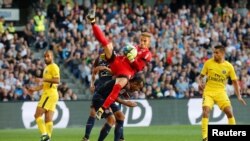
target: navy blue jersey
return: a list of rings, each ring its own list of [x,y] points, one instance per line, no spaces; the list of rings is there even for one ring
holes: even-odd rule
[[[96,92],[101,95],[104,99],[106,99],[112,90],[114,85],[115,85],[115,79],[110,79],[112,80],[107,81],[98,87],[96,88]]]
[[[105,58],[105,57],[102,53],[95,61],[93,66],[95,67],[100,66],[110,67],[109,66],[109,64]],[[98,75],[100,79],[103,77],[112,77],[112,74],[107,70],[103,70],[99,71]]]
[[[92,103],[91,107],[95,108],[96,111],[101,107],[112,90],[114,85],[115,85],[115,79],[111,79],[111,80],[105,82],[100,85],[98,86],[100,87],[96,87],[95,92],[92,99]],[[111,111],[107,109],[108,111],[108,112],[106,111],[102,116],[102,118],[105,118],[113,113],[114,113],[120,110],[122,108],[114,103],[113,102],[110,106],[110,108],[113,110]]]
[[[107,81],[112,79],[112,74],[107,70],[100,70],[98,74],[98,78],[95,82],[94,84],[97,88],[98,87]],[[95,60],[93,67],[102,66],[109,67],[109,65],[105,58],[105,56],[106,55],[102,54]]]

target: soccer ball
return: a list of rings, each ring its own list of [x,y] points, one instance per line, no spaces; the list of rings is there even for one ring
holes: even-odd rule
[[[137,55],[137,50],[135,46],[129,43],[127,43],[123,49],[123,51],[124,55],[128,55],[127,54],[132,52],[136,52]]]

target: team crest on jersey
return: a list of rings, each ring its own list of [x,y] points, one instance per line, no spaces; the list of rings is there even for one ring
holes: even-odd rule
[[[222,70],[222,74],[226,74],[226,70]]]

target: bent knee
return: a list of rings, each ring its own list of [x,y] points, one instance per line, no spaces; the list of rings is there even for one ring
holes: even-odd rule
[[[201,109],[203,109],[202,113],[202,117],[207,118],[209,117],[210,109],[208,106],[205,106]]]
[[[125,119],[125,115],[120,111],[116,111],[118,112],[115,112],[115,116],[116,120],[124,120]]]
[[[114,125],[116,121],[114,116],[112,115],[113,116],[108,116],[107,119],[107,123],[111,126],[113,126]]]

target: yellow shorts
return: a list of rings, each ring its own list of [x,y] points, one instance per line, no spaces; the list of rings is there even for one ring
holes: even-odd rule
[[[209,109],[212,109],[215,103],[216,104],[217,104],[221,110],[224,110],[224,108],[230,106],[231,108],[231,103],[227,94],[225,93],[227,92],[205,92],[204,91],[203,96],[202,106],[207,106],[211,108]]]
[[[58,93],[56,89],[46,89],[48,90],[44,90],[39,101],[38,106],[39,107],[43,108],[47,110],[55,111],[56,105],[58,101],[59,98]]]

